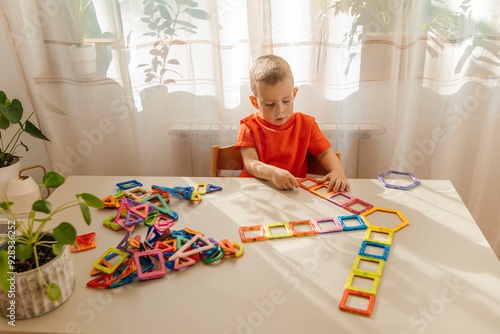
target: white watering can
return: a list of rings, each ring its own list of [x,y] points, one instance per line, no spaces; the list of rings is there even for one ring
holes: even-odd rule
[[[40,189],[38,185],[31,176],[22,176],[22,172],[30,169],[37,168],[42,168],[45,176],[46,172],[44,167],[40,165],[35,165],[37,166],[33,166],[21,169],[19,173],[18,178],[14,178],[10,179],[7,187],[6,196],[8,201],[14,203],[13,207],[12,207],[15,212],[22,214],[30,212],[32,208],[34,202],[39,199]],[[50,193],[50,191],[47,187],[48,195],[43,199],[47,198]]]

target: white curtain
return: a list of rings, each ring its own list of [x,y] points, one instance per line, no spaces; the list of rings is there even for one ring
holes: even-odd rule
[[[46,145],[53,170],[68,174],[141,175],[208,175],[211,144],[234,144],[240,118],[254,111],[249,102],[248,68],[256,57],[270,52],[282,56],[291,64],[298,89],[296,109],[314,115],[335,149],[343,152],[343,164],[348,177],[373,178],[389,170],[410,172],[420,179],[450,179],[496,252],[500,256],[500,236],[498,196],[500,155],[499,114],[500,15],[496,0],[392,0],[352,1],[318,0],[300,1],[278,0],[222,0],[214,1],[170,0],[92,0],[86,10],[85,42],[96,44],[96,69],[90,74],[80,74],[70,60],[70,47],[75,41],[67,3],[81,3],[77,0],[1,0],[1,17],[15,50],[40,124],[52,142]]]

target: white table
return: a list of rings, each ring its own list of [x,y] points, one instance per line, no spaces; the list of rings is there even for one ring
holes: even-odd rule
[[[148,281],[139,281],[114,289],[98,289],[85,287],[93,264],[107,248],[116,246],[125,235],[124,231],[114,231],[101,225],[103,219],[111,215],[110,211],[92,209],[93,224],[89,227],[85,225],[77,208],[66,211],[58,217],[77,224],[79,234],[95,231],[98,248],[73,255],[77,277],[75,291],[66,303],[50,313],[34,319],[17,321],[14,329],[3,320],[0,329],[24,332],[139,333],[349,333],[500,333],[500,263],[450,182],[441,180],[423,180],[421,185],[408,191],[386,188],[377,180],[360,180],[352,179],[350,194],[378,207],[400,211],[411,224],[396,232],[378,290],[373,312],[367,317],[341,311],[338,307],[349,274],[365,234],[364,230],[244,243],[244,255],[238,259],[228,258],[215,265],[200,263],[182,270],[168,272],[164,278]],[[90,192],[102,198],[115,193],[118,182],[136,179],[148,187],[154,184],[169,187],[207,183],[224,187],[222,191],[205,195],[201,203],[195,204],[173,197],[169,207],[180,215],[173,229],[191,228],[217,240],[225,239],[240,242],[239,227],[245,226],[349,215],[347,211],[303,189],[279,191],[269,182],[252,179],[225,178],[72,176],[49,197],[54,204],[64,202],[75,193]],[[146,234],[146,227],[142,225],[135,230],[142,235]]]

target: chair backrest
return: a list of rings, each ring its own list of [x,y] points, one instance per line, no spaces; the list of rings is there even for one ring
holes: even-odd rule
[[[236,149],[233,145],[221,147],[222,146],[213,145],[211,152],[211,158],[210,177],[218,177],[222,176],[221,173],[222,170],[242,170],[244,166],[240,151]]]
[[[211,158],[210,177],[221,177],[221,170],[242,170],[244,166],[240,151],[235,149],[234,145],[220,147],[222,146],[213,145],[211,152]],[[308,163],[308,174],[319,175],[326,175],[327,172],[315,157],[309,151],[307,155]],[[340,162],[342,158],[342,152],[335,152]]]

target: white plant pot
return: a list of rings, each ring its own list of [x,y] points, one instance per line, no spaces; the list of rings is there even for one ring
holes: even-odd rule
[[[97,71],[96,62],[97,56],[95,44],[86,43],[81,46],[71,45],[69,49],[70,58],[73,63],[74,68],[76,75],[86,75],[93,74]]]
[[[6,195],[8,201],[14,203],[13,208],[14,211],[20,214],[27,213],[31,211],[33,203],[38,199],[40,192],[40,188],[31,176],[23,176],[20,178],[11,178],[8,184]]]
[[[161,85],[153,86],[144,89],[140,92],[141,102],[143,110],[147,112],[152,113],[156,111],[163,111],[168,104],[168,95],[169,91],[167,86]]]
[[[16,320],[29,319],[48,313],[64,303],[70,296],[74,290],[75,280],[74,266],[69,246],[65,245],[63,249],[63,253],[44,265],[40,267],[43,277],[49,284],[52,282],[56,283],[61,288],[61,298],[56,301],[50,300],[47,295],[47,289],[41,280],[37,268],[26,272],[18,273],[15,276],[15,287],[11,296],[0,288],[0,312],[2,316],[7,318],[14,312]],[[8,310],[11,304],[12,297],[15,297],[15,310]]]
[[[11,179],[18,179],[18,175],[21,169],[21,165],[20,161],[18,157],[15,157],[13,161],[15,161],[11,165],[6,167],[0,168],[0,193],[4,196],[6,196],[8,184]],[[0,196],[0,202],[3,202],[3,200]]]

